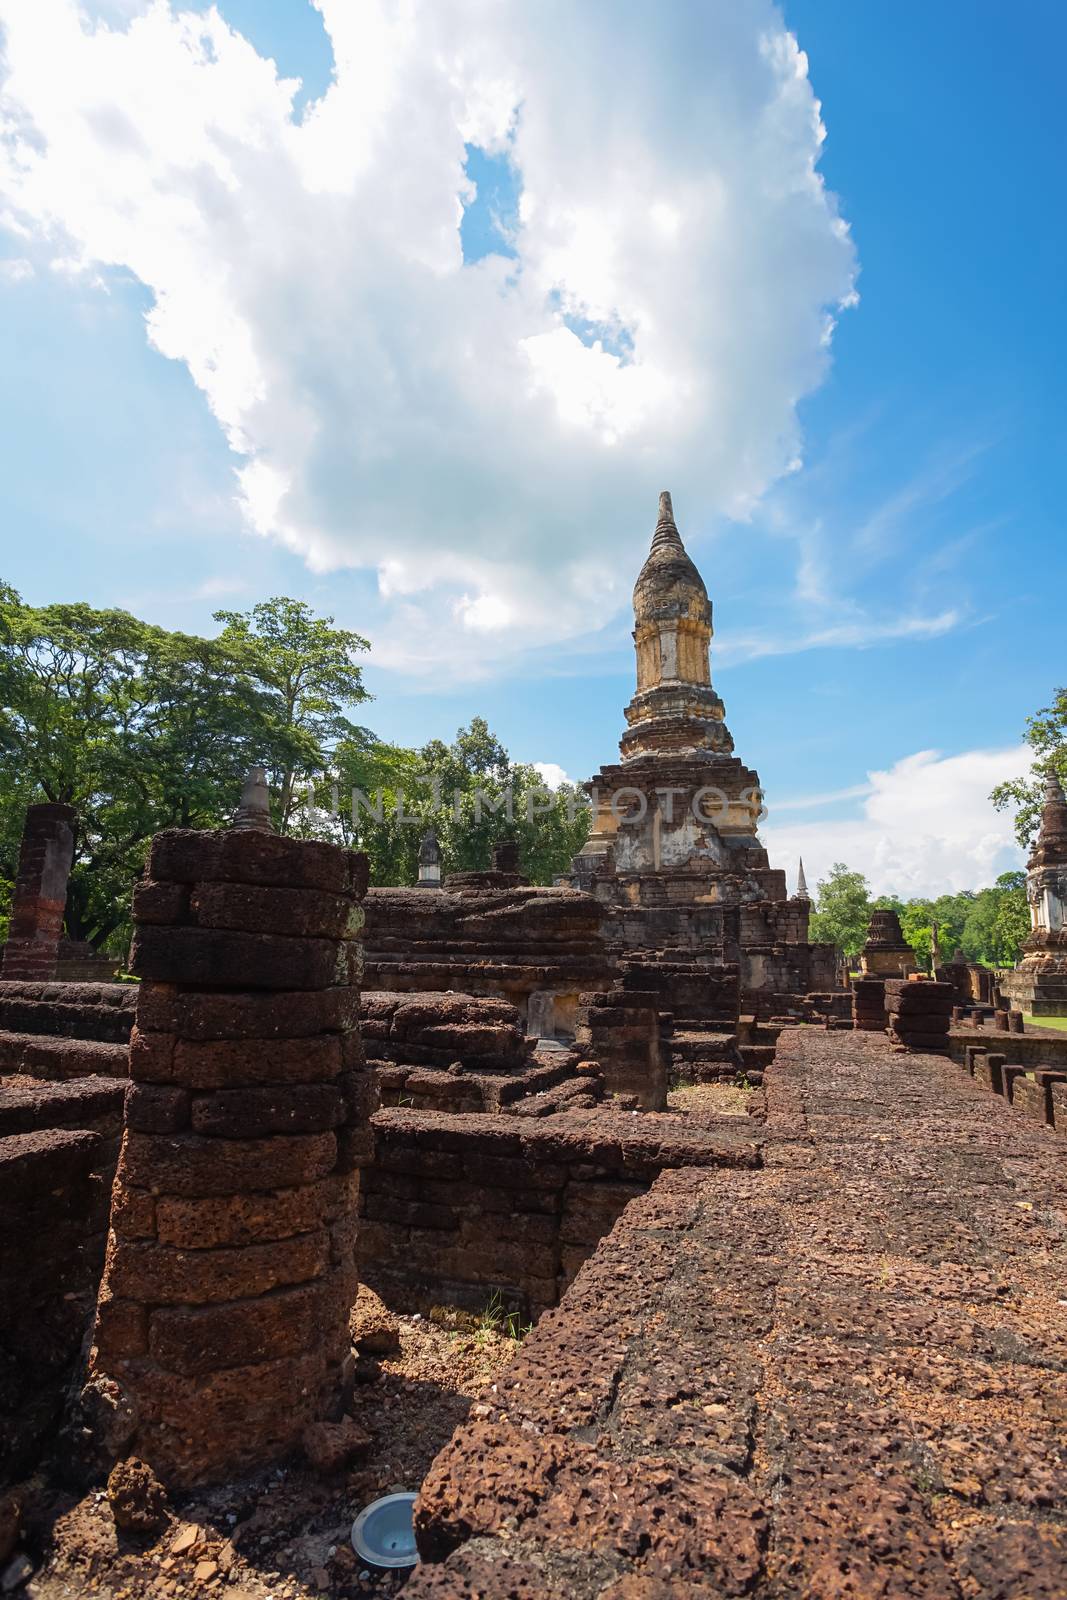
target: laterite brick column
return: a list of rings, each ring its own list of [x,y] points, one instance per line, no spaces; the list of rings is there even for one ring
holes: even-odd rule
[[[884,1032],[888,1022],[885,998],[886,983],[884,978],[874,977],[860,977],[852,980],[852,1017],[855,1030]]]
[[[172,1486],[218,1480],[276,1458],[297,1444],[306,1425],[323,1417],[345,1353],[347,1316],[357,1290],[353,1255],[358,1167],[369,1155],[374,1086],[363,1066],[358,1020],[361,901],[366,885],[366,858],[333,845],[257,832],[167,832],[154,839],[145,879],[135,893],[132,968],[142,980],[131,1050],[125,1130],[112,1207],[110,1241],[90,1360],[89,1410],[110,1408],[110,1453],[140,1455]]]
[[[661,1111],[667,1108],[667,1053],[661,1040],[659,1013],[661,997],[657,992],[620,987],[611,991],[580,994],[576,1019],[575,1040],[577,1048],[600,1064],[609,1094],[635,1095],[643,1109]]]
[[[954,990],[951,984],[922,980],[888,979],[885,986],[889,1036],[895,1045],[926,1053],[947,1053]]]
[[[55,978],[59,941],[62,933],[68,879],[73,859],[76,813],[70,806],[49,803],[29,806],[23,831],[8,934],[0,975],[5,980],[47,981]]]

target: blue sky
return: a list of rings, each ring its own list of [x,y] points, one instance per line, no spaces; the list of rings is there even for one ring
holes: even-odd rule
[[[255,534],[237,499],[225,401],[194,381],[196,313],[168,333],[176,358],[149,343],[144,320],[160,292],[141,241],[100,248],[73,199],[15,204],[16,226],[0,233],[0,335],[5,577],[33,601],[82,598],[126,607],[165,625],[210,632],[212,611],[280,592],[299,595],[371,636],[369,724],[399,743],[448,736],[473,714],[485,715],[516,758],[556,764],[578,779],[613,758],[633,675],[626,598],[655,518],[654,487],[671,487],[681,528],[716,605],[713,671],[741,757],[761,773],[782,865],[801,847],[819,872],[841,849],[881,887],[959,886],[1015,863],[998,817],[981,809],[990,775],[1017,769],[1022,722],[1064,681],[1063,622],[1064,102],[1057,79],[1067,28],[1061,5],[792,2],[783,12],[802,49],[827,132],[818,167],[852,233],[859,302],[837,310],[829,364],[816,376],[802,329],[786,363],[773,354],[849,274],[828,217],[809,289],[797,290],[813,225],[785,213],[745,245],[763,280],[752,325],[723,358],[724,411],[708,411],[705,439],[713,452],[724,415],[744,414],[725,453],[764,452],[744,514],[731,516],[732,466],[701,479],[701,451],[640,434],[641,472],[624,437],[587,485],[576,445],[560,472],[582,497],[590,576],[569,571],[555,618],[552,587],[576,541],[565,521],[539,545],[541,507],[520,523],[553,454],[505,475],[511,432],[454,466],[455,446],[419,453],[426,426],[401,433],[383,412],[378,449],[395,457],[365,513],[386,557],[410,518],[429,516],[427,540],[398,551],[398,576],[384,579],[368,542],[346,547],[345,504],[361,491],[345,474],[345,406],[362,439],[377,423],[358,387],[363,356],[331,371],[329,345],[291,296],[265,319],[291,357],[292,391],[322,408],[337,436],[304,460],[308,492],[288,527]],[[525,261],[516,204],[522,184],[570,183],[565,145],[535,144],[537,91],[566,70],[548,46],[543,71],[523,86],[525,151],[496,125],[470,157],[460,240],[467,272],[494,273],[498,298]],[[221,0],[221,17],[300,87],[292,112],[298,122],[330,87],[334,55],[322,16],[301,0]],[[405,358],[391,341],[410,338],[417,384],[446,392],[463,346],[438,341],[441,306],[386,298],[389,274],[332,285],[334,244],[299,265],[345,308],[374,307],[375,338],[390,350],[386,374]],[[692,150],[657,102],[637,124],[667,176],[718,159],[718,143],[752,135],[727,77],[714,116]],[[556,309],[578,339],[630,360],[586,282]],[[664,23],[649,68],[686,106],[686,42]],[[683,295],[656,311],[694,329],[696,380],[722,344]],[[384,159],[381,194],[406,190],[423,137],[409,115],[398,138],[394,183]],[[589,84],[590,122],[603,121],[606,167],[618,138],[610,77]],[[444,617],[463,638],[458,655],[404,653]],[[497,623],[530,581],[540,584],[528,637]],[[303,415],[274,415],[260,459],[279,462]],[[707,51],[743,51],[743,32],[708,9]],[[524,552],[494,588],[493,517]],[[803,465],[776,471],[773,451],[795,416]],[[129,150],[150,139],[132,111],[106,137]],[[489,532],[465,548],[463,501],[484,510]],[[92,14],[122,28],[142,8],[115,0]],[[787,144],[737,183],[766,182],[791,152]],[[29,32],[19,0],[0,0],[0,19]],[[763,306],[797,300],[763,331]],[[456,502],[433,534],[434,498]],[[55,238],[84,231],[67,258]],[[419,506],[406,484],[423,466]],[[585,7],[593,31],[604,8]]]

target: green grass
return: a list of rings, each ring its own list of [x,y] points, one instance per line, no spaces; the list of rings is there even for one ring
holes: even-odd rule
[[[490,1336],[507,1338],[517,1342],[523,1339],[530,1330],[532,1324],[523,1322],[518,1313],[505,1308],[500,1291],[494,1291],[478,1320],[475,1335],[477,1341],[484,1344]]]
[[[1035,1016],[1028,1014],[1024,1014],[1024,1023],[1025,1027],[1046,1028],[1067,1032],[1067,1016]]]

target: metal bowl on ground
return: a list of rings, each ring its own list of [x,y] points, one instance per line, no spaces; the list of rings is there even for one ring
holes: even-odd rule
[[[351,1539],[356,1554],[371,1565],[381,1568],[394,1569],[415,1565],[419,1560],[413,1528],[413,1507],[416,1494],[406,1492],[391,1494],[376,1500],[364,1508],[353,1524]]]

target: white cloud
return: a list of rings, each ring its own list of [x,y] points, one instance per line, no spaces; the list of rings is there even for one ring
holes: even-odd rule
[[[573,781],[562,766],[553,762],[535,762],[531,764],[537,771],[546,787],[552,790],[556,790],[563,784],[572,785]]]
[[[800,635],[781,632],[771,634],[728,637],[715,648],[718,659],[734,664],[775,655],[792,654],[820,648],[869,648],[879,644],[906,638],[933,638],[953,630],[962,621],[962,613],[957,608],[947,608],[935,614],[925,615],[911,613],[897,617],[874,618],[854,602],[840,600],[835,602],[837,609],[845,613],[848,618]]]
[[[0,276],[10,282],[15,283],[29,280],[35,276],[34,267],[28,259],[15,257],[0,260]]]
[[[773,794],[767,798],[768,821],[760,830],[774,865],[794,873],[797,858],[802,855],[811,891],[835,861],[866,874],[874,894],[894,892],[906,898],[984,887],[1000,873],[1023,865],[1022,853],[1015,844],[1011,813],[995,811],[987,797],[996,783],[1028,771],[1032,752],[1024,744],[1005,749],[973,750],[949,758],[929,749],[903,758],[886,771],[869,772],[861,816],[814,822],[777,824],[779,812],[843,800],[854,790],[775,805]]]
[[[770,0],[721,0],[664,9],[629,0],[605,8],[518,0],[315,0],[335,51],[335,77],[324,96],[293,120],[295,88],[217,15],[114,0],[91,22],[72,0],[0,0],[4,34],[0,184],[13,215],[70,270],[131,272],[153,291],[147,334],[160,353],[186,364],[237,455],[241,502],[250,527],[300,553],[318,572],[348,565],[383,571],[384,623],[374,631],[379,661],[469,674],[540,644],[580,637],[618,607],[647,540],[659,488],[671,486],[688,529],[744,515],[802,453],[796,405],[824,376],[831,314],[854,299],[854,256],[847,230],[815,169],[824,132],[803,56]],[[464,141],[509,154],[523,186],[514,257],[463,265],[458,224],[469,192]],[[564,316],[627,334],[633,358],[573,333]]]

